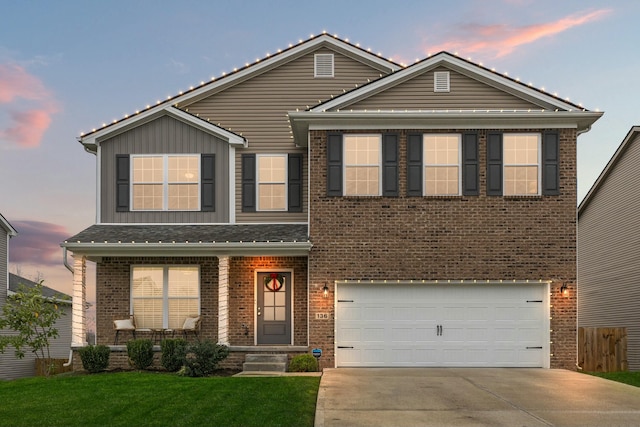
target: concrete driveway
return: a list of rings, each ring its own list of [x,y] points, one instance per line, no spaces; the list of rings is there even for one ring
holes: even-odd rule
[[[493,426],[580,426],[640,426],[640,388],[630,386],[566,370],[498,368],[494,369],[476,368],[425,368],[421,369],[407,368],[340,368],[324,370],[320,385],[315,423],[315,427],[356,426]]]

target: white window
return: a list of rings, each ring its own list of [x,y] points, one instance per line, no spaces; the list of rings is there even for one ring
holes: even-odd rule
[[[423,136],[424,164],[424,194],[428,196],[445,195],[457,195],[461,194],[461,136],[458,134],[426,134]]]
[[[287,155],[257,155],[257,169],[258,182],[257,186],[258,196],[258,205],[257,209],[261,211],[283,211],[287,210],[287,193],[286,189],[287,177]]]
[[[503,139],[503,145],[504,159],[503,163],[504,173],[504,195],[536,195],[540,194],[540,177],[541,169],[540,164],[541,156],[541,139],[540,134],[504,134]]]
[[[315,54],[314,59],[314,77],[334,77],[334,54]]]
[[[199,314],[200,301],[199,288],[199,266],[133,266],[131,272],[131,308],[136,320],[136,326],[140,328],[169,328],[173,329],[181,327],[187,317]]]
[[[344,177],[344,194],[348,196],[377,196],[381,194],[381,135],[344,135],[344,165],[345,170]]]
[[[199,210],[200,155],[133,155],[132,160],[132,210],[177,210],[184,211]]]

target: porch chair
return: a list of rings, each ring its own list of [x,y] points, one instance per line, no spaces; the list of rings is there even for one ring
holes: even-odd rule
[[[184,322],[182,328],[178,328],[173,330],[173,336],[177,332],[182,334],[186,340],[189,333],[193,333],[197,340],[199,338],[198,333],[200,328],[201,322],[201,315],[193,315],[187,317]]]
[[[136,339],[136,332],[135,319],[133,315],[128,319],[114,320],[113,323],[114,324],[115,336],[114,345],[118,345],[119,332],[123,331],[130,331],[132,334],[134,339]]]

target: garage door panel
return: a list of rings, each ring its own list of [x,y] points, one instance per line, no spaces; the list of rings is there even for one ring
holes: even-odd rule
[[[338,284],[337,291],[336,324],[336,366],[510,366],[535,367],[545,365],[544,357],[548,357],[548,346],[542,344],[549,341],[548,312],[544,309],[548,287],[544,285],[496,285],[478,286],[474,285],[426,286],[395,284],[350,285]],[[354,348],[344,349],[340,346]]]

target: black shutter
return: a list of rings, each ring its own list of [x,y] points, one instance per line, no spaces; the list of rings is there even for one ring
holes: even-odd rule
[[[477,133],[464,133],[462,137],[462,195],[479,195],[479,170],[478,135]]]
[[[382,164],[383,168],[382,175],[383,183],[382,194],[386,197],[398,197],[399,193],[398,186],[398,134],[384,134],[382,141],[382,151],[383,155]]]
[[[256,158],[255,154],[242,154],[242,212],[256,212]]]
[[[302,194],[303,182],[302,178],[303,158],[303,154],[288,154],[288,212],[302,212]]]
[[[407,196],[423,196],[423,138],[422,134],[407,134]]]
[[[201,154],[201,211],[211,212],[215,212],[215,154]]]
[[[129,179],[130,173],[130,159],[129,155],[116,155],[116,212],[125,212],[129,211],[130,187]]]
[[[343,154],[343,137],[341,133],[327,133],[327,196],[343,196],[342,186],[343,164],[342,158]]]
[[[544,132],[542,143],[542,195],[560,195],[559,182],[559,136],[557,132]]]
[[[494,196],[502,195],[503,191],[502,187],[503,181],[503,142],[502,133],[489,133],[487,136],[487,195]]]

